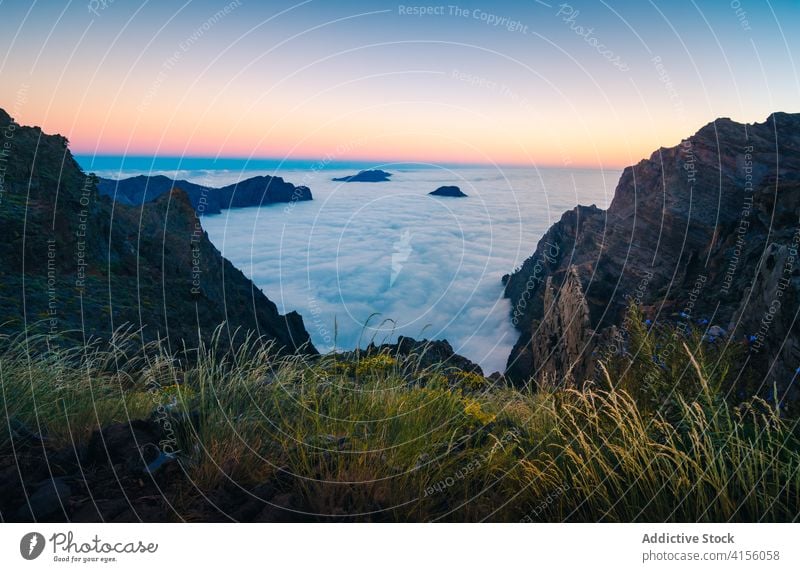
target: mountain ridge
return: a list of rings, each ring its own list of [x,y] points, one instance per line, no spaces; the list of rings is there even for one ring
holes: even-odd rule
[[[142,343],[164,337],[174,351],[211,343],[219,326],[224,323],[219,340],[229,347],[237,347],[249,330],[276,344],[278,351],[316,353],[299,313],[280,314],[275,304],[223,256],[210,241],[186,192],[174,188],[152,201],[134,207],[115,202],[97,192],[97,176],[84,172],[73,158],[65,137],[45,134],[37,127],[18,126],[6,112],[0,110],[0,131],[4,132],[2,194],[0,205],[0,226],[6,246],[0,271],[0,322],[5,333],[44,333],[53,344],[78,345],[93,337],[109,340],[120,326],[135,330]]]
[[[223,209],[248,207],[313,200],[312,192],[305,186],[297,186],[285,181],[282,177],[264,176],[255,176],[224,187],[208,187],[184,180],[172,179],[164,175],[139,175],[119,180],[99,178],[97,186],[100,193],[110,197],[123,204],[134,206],[155,200],[175,187],[181,188],[187,194],[194,209],[200,214],[219,214]]]
[[[649,321],[688,322],[693,329],[716,326],[725,331],[728,343],[743,346],[753,370],[768,372],[761,381],[763,395],[769,398],[774,386],[790,402],[800,398],[791,380],[800,357],[800,332],[794,315],[800,304],[800,279],[796,265],[782,277],[782,270],[793,257],[800,213],[800,114],[775,112],[762,123],[743,124],[724,118],[707,124],[674,147],[658,149],[637,164],[624,168],[608,210],[582,205],[566,212],[541,238],[533,255],[516,271],[503,277],[506,296],[511,300],[512,318],[521,335],[508,360],[507,375],[518,382],[545,374],[579,379],[592,377],[597,356],[614,336],[624,335],[624,321],[630,301],[640,305]],[[778,297],[786,310],[774,316],[769,307]],[[769,326],[759,335],[759,323],[771,315]]]

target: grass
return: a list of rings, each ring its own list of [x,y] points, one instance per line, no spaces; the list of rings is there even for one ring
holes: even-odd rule
[[[520,389],[499,385],[474,374],[448,369],[445,363],[423,369],[417,356],[378,354],[329,355],[312,358],[282,355],[253,337],[235,353],[218,353],[214,347],[200,349],[190,365],[167,354],[158,343],[138,352],[120,336],[108,350],[97,345],[71,350],[48,349],[45,338],[4,339],[0,355],[1,449],[5,450],[21,426],[45,436],[54,447],[85,444],[94,429],[121,420],[162,416],[169,421],[180,461],[200,492],[235,484],[248,488],[278,478],[284,489],[303,500],[304,511],[319,515],[355,517],[362,520],[539,521],[790,521],[798,519],[800,492],[800,458],[795,421],[783,418],[779,409],[755,397],[734,403],[729,399],[730,355],[710,350],[689,335],[680,337],[669,359],[652,359],[652,352],[675,337],[673,332],[632,328],[625,351],[605,359],[602,383],[573,388]]]

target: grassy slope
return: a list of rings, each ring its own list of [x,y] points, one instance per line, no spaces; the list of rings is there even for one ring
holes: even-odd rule
[[[792,420],[782,419],[779,409],[756,399],[732,404],[723,391],[729,383],[724,354],[672,333],[633,328],[628,353],[607,358],[608,374],[603,387],[541,389],[534,393],[496,386],[474,374],[419,367],[417,359],[380,354],[344,362],[337,356],[310,358],[278,356],[255,340],[236,355],[217,356],[212,348],[203,350],[197,363],[187,368],[156,349],[147,357],[124,355],[124,350],[46,351],[44,339],[4,340],[0,364],[2,413],[1,448],[9,445],[9,430],[20,424],[47,436],[52,445],[81,446],[97,426],[152,415],[166,419],[182,464],[192,482],[174,503],[189,506],[193,497],[233,482],[246,488],[279,478],[308,514],[357,516],[362,520],[703,521],[796,520],[800,495],[800,454]],[[672,338],[680,346],[666,363],[646,353]],[[672,389],[654,401],[652,390],[668,386]]]

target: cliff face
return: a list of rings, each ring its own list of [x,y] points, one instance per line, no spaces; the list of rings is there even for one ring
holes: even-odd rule
[[[507,375],[518,382],[547,373],[585,378],[593,374],[592,354],[613,329],[621,325],[630,300],[641,305],[648,319],[721,326],[732,343],[748,343],[750,364],[763,377],[764,387],[785,391],[791,383],[800,357],[800,324],[794,319],[800,307],[800,268],[796,259],[800,227],[800,114],[774,113],[763,123],[744,125],[723,118],[709,124],[675,147],[658,149],[650,158],[624,170],[608,210],[580,206],[564,214],[540,241],[534,254],[514,273],[504,277],[505,292],[512,304],[512,318],[521,335],[508,361]],[[789,389],[789,399],[800,397],[795,389]]]
[[[77,342],[92,336],[107,338],[114,329],[127,324],[142,331],[144,340],[166,335],[174,350],[196,346],[199,340],[209,341],[215,327],[226,321],[223,341],[238,341],[236,328],[256,331],[287,351],[315,352],[299,314],[279,315],[277,307],[216,249],[205,234],[186,193],[176,189],[138,207],[122,205],[98,194],[96,177],[83,173],[73,158],[63,137],[43,134],[39,128],[17,126],[6,113],[0,110],[3,186],[0,195],[0,230],[4,246],[0,268],[0,322],[7,333],[18,332],[23,323],[34,324],[54,341]]]
[[[162,175],[148,176],[140,175],[120,180],[99,179],[97,187],[101,195],[109,196],[119,203],[135,206],[155,200],[175,187],[182,189],[188,196],[192,206],[200,214],[219,214],[223,209],[249,207],[309,200],[313,198],[310,189],[304,186],[297,186],[285,181],[281,177],[261,176],[254,177],[220,188],[207,187],[183,180],[174,180]]]

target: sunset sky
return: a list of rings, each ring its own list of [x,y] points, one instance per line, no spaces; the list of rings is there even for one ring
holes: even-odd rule
[[[414,14],[411,5],[385,1],[230,1],[148,2],[83,0],[63,5],[53,2],[0,1],[0,105],[19,121],[68,136],[74,153],[310,159],[520,164],[618,167],[633,163],[660,146],[672,145],[718,116],[746,122],[763,121],[773,110],[800,112],[800,81],[794,54],[800,55],[800,2],[785,0],[574,1],[569,4],[531,1],[462,1],[457,4],[426,4],[432,13]]]

